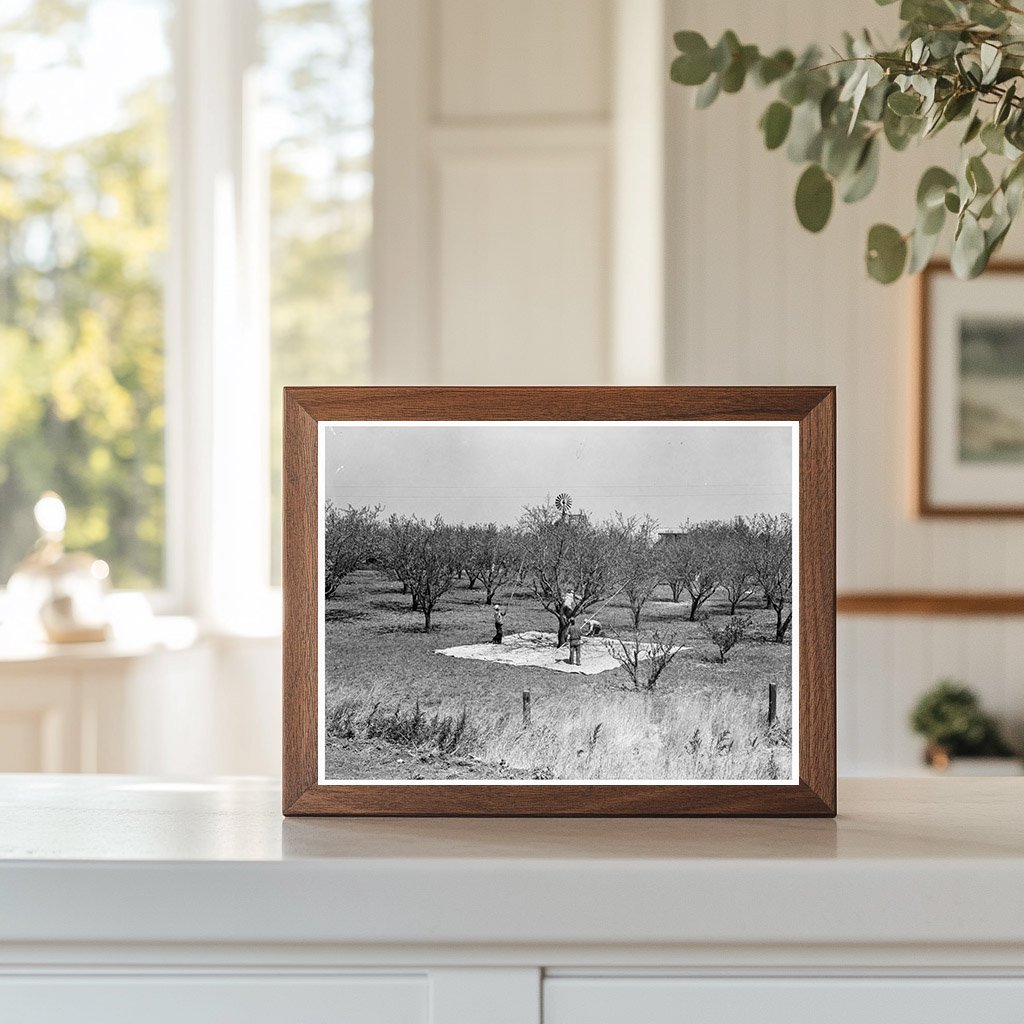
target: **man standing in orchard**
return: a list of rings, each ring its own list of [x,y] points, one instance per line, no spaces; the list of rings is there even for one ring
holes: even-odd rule
[[[569,664],[581,665],[582,628],[577,624],[575,617],[571,617],[568,631],[568,637],[570,649],[570,653]]]
[[[504,612],[499,604],[493,605],[494,617],[495,634],[491,642],[495,644],[503,644],[503,626]]]

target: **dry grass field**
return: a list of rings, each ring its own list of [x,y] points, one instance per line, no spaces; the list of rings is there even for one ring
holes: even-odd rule
[[[674,604],[665,588],[645,609],[643,628],[673,633],[677,644],[686,645],[649,693],[632,691],[628,674],[621,667],[593,675],[577,675],[529,665],[510,665],[438,655],[436,649],[486,641],[493,635],[492,615],[479,588],[470,590],[462,580],[438,603],[429,634],[398,585],[373,571],[358,571],[345,578],[326,607],[326,771],[328,779],[556,779],[561,780],[788,779],[791,771],[791,645],[771,642],[775,614],[750,604],[741,610],[754,618],[748,640],[730,652],[724,665],[698,624],[687,622],[688,603]],[[555,620],[528,595],[501,594],[508,607],[505,635],[531,630],[553,631]],[[626,628],[628,610],[615,600],[598,612],[605,629]],[[768,683],[778,686],[778,720],[767,726]],[[522,691],[530,690],[530,724],[523,726]],[[714,598],[704,609],[716,616],[729,610]],[[589,638],[583,648],[584,663],[591,645],[602,641]]]

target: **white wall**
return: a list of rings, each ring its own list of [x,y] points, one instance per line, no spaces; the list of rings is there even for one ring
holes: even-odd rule
[[[917,177],[957,140],[939,139],[902,154],[884,153],[879,192],[852,208],[839,204],[823,234],[810,236],[796,223],[791,196],[800,170],[780,152],[765,152],[755,123],[771,97],[757,89],[719,98],[708,111],[692,110],[692,90],[667,86],[666,306],[668,382],[692,384],[836,384],[839,410],[839,590],[1024,590],[1024,522],[921,521],[909,512],[913,288],[909,281],[885,289],[866,278],[861,260],[868,226],[882,219],[910,228]],[[907,712],[921,691],[945,674],[966,680],[1019,731],[1024,714],[1024,621],[1018,618],[968,620],[841,617],[839,625],[840,768],[843,773],[899,773],[916,765],[920,744],[906,729]],[[771,5],[752,0],[668,0],[668,29],[693,28],[716,40],[725,27],[764,47],[837,41],[843,28],[884,26],[879,38],[894,38],[895,8],[878,9],[868,0],[776,0]],[[1024,249],[1019,229],[1008,241],[1006,253],[1019,255]]]
[[[623,188],[635,167],[660,175],[663,19],[660,0],[379,0],[375,7],[376,79],[374,376],[378,382],[469,384],[585,384],[617,379],[657,381],[661,373],[662,308],[660,291],[628,286],[645,263],[660,281],[661,192]],[[619,360],[625,315],[632,323],[635,358]],[[616,246],[625,236],[631,240],[628,265],[616,263]],[[617,44],[626,36],[640,61],[619,59]],[[627,16],[629,33],[615,31]]]
[[[922,522],[909,514],[912,294],[909,281],[886,289],[867,280],[861,260],[867,228],[878,219],[908,225],[918,176],[953,141],[940,138],[912,152],[885,155],[878,193],[855,207],[840,205],[824,234],[811,237],[796,223],[791,198],[799,169],[762,147],[755,123],[769,98],[757,89],[719,99],[708,112],[691,109],[692,92],[667,83],[671,29],[694,27],[715,40],[725,27],[767,47],[837,40],[842,29],[868,25],[891,39],[896,15],[865,0],[717,0],[378,0],[376,375],[379,382],[582,384],[626,381],[701,384],[836,384],[839,389],[839,578],[841,590],[1020,590],[1024,571],[1024,524],[1008,522]],[[1024,662],[1024,622],[1017,619],[958,619],[840,618],[840,768],[845,774],[913,771],[920,747],[905,725],[908,710],[922,690],[945,674],[965,679],[1022,732],[1024,692],[1017,666]]]

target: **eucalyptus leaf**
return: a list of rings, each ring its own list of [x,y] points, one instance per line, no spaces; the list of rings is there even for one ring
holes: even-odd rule
[[[888,106],[893,113],[901,116],[914,114],[920,109],[920,99],[911,93],[896,91],[889,95],[888,100]]]
[[[927,235],[939,235],[944,227],[947,210],[945,202],[925,210],[919,210],[916,230]]]
[[[804,102],[807,97],[807,78],[805,73],[801,71],[796,71],[787,76],[782,82],[779,94],[781,99],[794,107]]]
[[[711,54],[711,71],[721,74],[730,66],[735,56],[741,48],[740,40],[732,30],[728,30],[723,33]]]
[[[802,162],[819,159],[822,147],[822,126],[818,104],[812,101],[806,101],[794,110],[788,138],[787,155],[792,162]]]
[[[1006,141],[1004,129],[998,124],[988,122],[982,128],[980,134],[980,139],[988,152],[994,155],[1003,155]]]
[[[971,21],[990,29],[999,30],[1006,27],[1008,20],[1005,14],[987,2],[975,2],[970,4],[968,15]]]
[[[956,184],[957,180],[955,176],[943,168],[936,166],[932,166],[925,171],[919,183],[916,198],[918,209],[926,212],[934,207],[943,205],[946,193],[949,188]]]
[[[986,86],[994,83],[1002,63],[1002,49],[990,42],[989,40],[981,44],[979,53],[982,72],[981,85]]]
[[[780,101],[774,101],[766,110],[762,116],[760,124],[764,133],[766,149],[773,150],[779,148],[784,142],[789,131],[793,112],[790,106]]]
[[[979,222],[968,210],[963,215],[957,233],[954,238],[951,255],[951,266],[954,273],[959,279],[968,279],[976,276],[983,268],[986,255],[986,243],[985,234]]]
[[[821,164],[828,175],[838,179],[853,170],[863,150],[865,141],[864,136],[854,137],[844,133],[838,128],[832,128],[822,133]]]
[[[791,71],[795,63],[795,57],[791,51],[783,49],[777,51],[770,56],[762,57],[753,70],[753,77],[759,86],[765,87],[782,78]]]
[[[973,156],[968,161],[966,171],[967,179],[974,189],[976,194],[990,195],[994,188],[994,183],[991,175],[980,156]]]
[[[976,97],[973,93],[962,93],[952,95],[943,106],[943,118],[947,123],[961,118],[970,113],[974,105]]]
[[[711,105],[720,93],[720,76],[717,74],[712,74],[704,84],[700,86],[695,94],[694,104],[697,109],[705,109]]]
[[[976,138],[980,133],[983,123],[976,115],[970,122],[961,142],[961,146],[966,146]]]
[[[842,190],[842,200],[847,203],[855,203],[866,197],[874,187],[877,181],[879,169],[879,145],[877,137],[871,137],[864,143],[860,157],[852,175]]]
[[[673,81],[685,85],[699,85],[704,83],[711,73],[709,53],[705,52],[702,57],[683,55],[676,57],[672,62],[670,69],[670,76]]]
[[[818,164],[812,164],[805,169],[798,182],[795,197],[795,205],[798,218],[803,227],[812,232],[817,232],[823,229],[830,218],[834,195],[833,183]]]
[[[907,272],[913,274],[917,273],[929,263],[936,249],[942,232],[927,233],[919,227],[912,233]]]
[[[735,53],[731,63],[721,74],[721,87],[723,92],[730,93],[737,92],[743,87],[747,73],[758,59],[758,52],[756,47],[744,47]]]
[[[876,224],[869,231],[867,241],[866,266],[870,277],[883,284],[888,284],[898,279],[902,274],[907,261],[907,242],[897,229],[888,224]]]

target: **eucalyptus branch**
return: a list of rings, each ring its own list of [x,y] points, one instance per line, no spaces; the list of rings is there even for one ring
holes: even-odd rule
[[[758,123],[768,150],[784,147],[790,160],[804,166],[794,197],[799,222],[810,231],[821,231],[830,219],[837,194],[846,203],[858,202],[872,191],[879,175],[879,151],[884,143],[899,152],[959,121],[965,126],[956,168],[930,167],[922,177],[916,194],[914,227],[907,232],[879,223],[868,232],[866,266],[869,274],[884,284],[923,268],[932,257],[949,219],[953,221],[952,267],[961,278],[981,274],[1020,210],[1024,191],[1024,26],[1012,19],[1024,11],[1009,0],[990,0],[989,4],[964,0],[901,0],[899,46],[889,50],[876,48],[866,33],[858,40],[847,34],[842,48],[831,47],[836,59],[823,62],[816,47],[798,57],[788,49],[765,55],[727,30],[713,47],[699,33],[683,31],[674,36],[679,54],[673,62],[670,76],[682,85],[697,87],[696,105],[703,110],[722,93],[735,93],[751,82],[776,92]],[[894,0],[876,0],[885,7]]]

